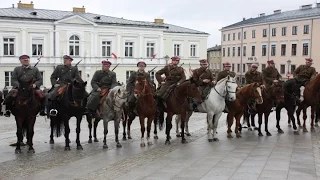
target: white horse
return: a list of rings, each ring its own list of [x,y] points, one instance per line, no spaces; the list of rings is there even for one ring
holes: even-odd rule
[[[226,77],[217,82],[217,84],[213,87],[212,87],[210,92],[206,100],[202,103],[197,106],[197,109],[202,113],[207,113],[208,135],[208,140],[209,142],[218,141],[219,139],[215,137],[216,133],[216,130],[218,126],[218,122],[226,105],[225,103],[226,97],[228,101],[235,101],[236,99],[236,91],[238,86],[235,78],[233,78],[229,76]],[[177,133],[178,138],[179,136],[179,131],[178,126],[180,122],[180,120],[179,116],[176,117]],[[187,127],[188,127],[188,122],[189,118],[187,118],[186,121],[186,135],[190,134]],[[188,112],[187,117],[189,117],[192,115],[192,111]]]
[[[123,106],[124,104],[127,100],[128,95],[126,91],[126,89],[124,85],[120,86],[117,86],[110,90],[105,102],[101,105],[103,106],[102,111],[102,116],[104,127],[104,134],[103,147],[104,149],[108,148],[106,141],[106,137],[108,132],[108,122],[114,120],[115,140],[117,144],[116,146],[119,148],[123,146],[119,143],[118,135],[119,131],[119,126],[121,119],[121,118],[123,111]]]

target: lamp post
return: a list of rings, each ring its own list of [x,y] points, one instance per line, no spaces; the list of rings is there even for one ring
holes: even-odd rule
[[[291,61],[290,58],[287,62],[288,69],[287,73],[288,81],[291,74],[290,68],[291,66]]]
[[[164,55],[165,62],[166,60],[166,65],[167,65],[170,58],[167,54],[165,57]]]

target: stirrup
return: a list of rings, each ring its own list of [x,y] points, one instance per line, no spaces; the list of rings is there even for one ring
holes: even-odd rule
[[[49,113],[51,117],[52,116],[57,116],[58,112],[56,109],[51,109]]]

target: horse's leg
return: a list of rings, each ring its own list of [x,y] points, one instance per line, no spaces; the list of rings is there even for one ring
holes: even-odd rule
[[[127,127],[127,131],[128,139],[132,139],[131,134],[131,125],[133,121],[135,118],[135,116],[129,116],[128,121]]]
[[[305,105],[302,110],[303,110],[303,121],[304,119],[303,126],[303,132],[308,132],[306,126],[307,112],[307,108]]]
[[[175,119],[176,125],[176,137],[181,137],[181,134],[179,128],[181,125],[181,115],[176,115]]]
[[[213,120],[212,118],[213,124],[213,141],[218,141],[220,140],[216,137],[214,136],[216,136],[216,132],[218,125],[219,120],[222,114],[222,111],[221,113],[213,115]]]
[[[16,119],[17,130],[16,134],[17,136],[17,140],[15,152],[16,154],[20,154],[21,152],[20,144],[23,140],[23,128],[22,123],[23,125],[23,119],[21,118],[16,117],[15,119]]]
[[[92,117],[89,115],[86,116],[86,117],[88,124],[89,134],[89,138],[88,143],[92,143]]]
[[[301,125],[300,118],[300,114],[302,109],[302,105],[299,105],[296,111],[297,123],[299,126],[299,127],[303,127]]]
[[[262,132],[261,132],[262,118],[263,113],[260,113],[259,111],[258,116],[258,125],[259,123],[258,134],[259,136],[263,136]]]
[[[141,115],[139,116],[141,131],[141,141],[140,145],[141,147],[145,147],[144,137],[145,129],[145,124],[144,120],[145,122],[145,117]]]
[[[27,137],[28,147],[29,145],[28,153],[35,153],[35,151],[33,147],[33,142],[34,130],[34,126],[36,119],[36,117],[32,117],[27,120],[29,120],[28,125]]]
[[[258,113],[255,113],[251,115],[251,122],[254,130],[258,130],[258,129],[255,125],[255,115]]]
[[[127,116],[125,113],[124,117],[125,116],[122,123],[123,129],[123,136],[122,140],[127,140],[126,127],[128,120],[127,121]]]
[[[214,122],[214,116],[213,112],[208,112],[207,115],[208,133],[207,132],[208,136],[208,140],[209,142],[213,142],[213,138],[214,134],[213,135],[212,131],[214,127],[213,120]]]
[[[241,117],[241,113],[240,113],[235,116],[236,120],[236,124],[235,129],[236,137],[239,138],[241,137],[239,129],[240,125],[241,127],[240,121]]]
[[[52,119],[56,117],[50,117],[50,126],[51,130],[50,139],[50,144],[54,144],[54,139],[53,136],[54,138],[53,132],[54,134],[54,119]]]
[[[315,131],[314,125],[315,117],[315,107],[313,104],[311,107],[311,124],[310,131],[313,132]]]
[[[172,119],[173,113],[171,112],[167,112],[166,123],[166,139],[165,144],[167,145],[171,144],[170,142],[171,136],[170,138],[170,133],[172,126]]]
[[[192,114],[192,111],[189,111],[187,114],[185,125],[185,131],[187,136],[191,136],[190,131],[189,133],[188,123]]]
[[[103,118],[104,132],[103,147],[103,149],[107,149],[108,147],[106,139],[106,137],[108,133],[108,119],[107,118]]]
[[[181,114],[181,121],[180,126],[181,124],[181,135],[182,139],[181,142],[183,143],[187,143],[187,140],[186,142],[184,131],[185,133],[185,124],[187,113],[187,111]]]
[[[268,130],[268,118],[270,114],[270,112],[268,111],[264,113],[265,121],[265,131],[267,136],[272,136],[272,135]]]
[[[154,139],[158,139],[157,130],[158,116],[157,118],[155,114],[153,122],[154,126]]]
[[[77,150],[83,150],[83,147],[81,146],[80,139],[81,126],[82,116],[78,116],[76,117],[77,121],[77,126],[76,130],[77,136],[76,138]]]
[[[299,130],[298,132],[297,128],[294,115],[295,110],[296,106],[294,105],[290,106],[287,108],[289,118],[292,122],[293,127],[294,131],[294,134],[299,134]]]
[[[281,112],[282,107],[283,109],[283,105],[278,105],[276,108],[276,119],[277,123],[276,124],[276,128],[278,129],[278,133],[284,133],[280,126]]]
[[[119,148],[123,147],[122,146],[119,141],[118,135],[119,133],[119,129],[121,118],[121,114],[120,117],[119,116],[117,120],[116,118],[114,122],[115,134],[115,141],[117,144],[115,145]]]
[[[149,117],[151,116],[149,116],[147,122],[147,144],[149,145],[153,145],[153,144],[150,140],[150,136],[151,126],[154,119],[154,116]]]
[[[99,142],[98,138],[97,137],[97,129],[98,123],[99,123],[101,119],[99,118],[95,118],[94,121],[94,142]]]
[[[231,112],[229,112],[227,116],[227,124],[228,126],[227,135],[228,133],[227,137],[229,138],[233,138],[232,134],[231,136],[232,130],[231,129],[234,119],[233,120],[234,116],[234,115],[233,111],[231,115]]]
[[[69,137],[70,131],[69,122],[69,118],[64,117],[60,117],[63,118],[65,127],[65,149],[66,151],[70,151],[70,148],[69,144],[70,142]]]

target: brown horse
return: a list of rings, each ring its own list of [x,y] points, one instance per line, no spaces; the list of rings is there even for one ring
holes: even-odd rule
[[[271,136],[271,134],[268,130],[268,118],[272,108],[274,107],[275,103],[277,104],[284,101],[284,97],[283,82],[281,81],[269,87],[262,90],[262,94],[263,102],[262,104],[257,104],[256,107],[256,112],[254,112],[251,116],[251,123],[254,127],[254,118],[256,114],[258,114],[258,118],[259,128],[258,127],[259,136],[263,136],[262,131],[261,133],[262,116],[264,113],[265,127],[265,131],[267,136]],[[244,118],[248,120],[248,124],[249,130],[253,130],[250,127],[249,114],[245,113]]]
[[[136,108],[138,116],[139,116],[141,129],[141,147],[145,147],[144,137],[145,129],[145,118],[148,118],[147,123],[147,144],[152,146],[152,142],[150,140],[150,134],[152,121],[154,120],[156,113],[156,103],[154,97],[154,93],[152,89],[145,76],[137,76],[137,77],[134,90],[135,97],[137,97],[137,102]]]
[[[300,118],[300,114],[302,109],[303,111],[303,117],[304,121],[303,126],[303,132],[308,132],[307,128],[306,127],[307,112],[306,112],[308,107],[311,106],[311,128],[310,128],[312,132],[315,131],[314,127],[315,115],[320,98],[320,91],[319,93],[320,87],[320,74],[318,74],[318,75],[307,83],[305,87],[302,95],[300,98],[301,103],[300,103],[296,112],[297,119],[299,127],[300,125],[301,127]]]
[[[232,138],[231,132],[231,127],[235,117],[236,121],[236,124],[235,129],[236,137],[241,137],[240,132],[239,134],[240,120],[244,112],[244,110],[248,103],[252,101],[253,99],[257,104],[261,104],[263,103],[263,99],[261,93],[260,83],[251,83],[239,89],[236,94],[236,100],[232,102],[228,102],[227,105],[229,112],[227,117],[228,131],[227,129],[228,137],[228,138]]]
[[[166,140],[165,144],[168,145],[170,144],[170,131],[172,128],[172,119],[173,115],[181,115],[181,131],[182,143],[187,143],[187,142],[184,135],[185,121],[187,114],[187,113],[190,109],[188,98],[194,98],[196,103],[201,103],[201,94],[197,85],[192,79],[185,81],[179,85],[176,86],[171,92],[168,97],[166,102],[167,106],[166,110],[167,114],[166,123]],[[158,116],[162,116],[163,112],[161,111],[158,115]]]

